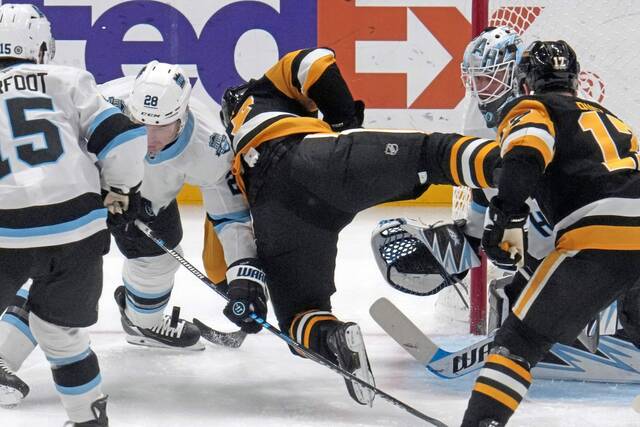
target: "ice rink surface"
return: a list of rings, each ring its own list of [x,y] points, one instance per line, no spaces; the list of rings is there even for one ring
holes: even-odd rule
[[[184,353],[170,350],[150,349],[127,344],[120,328],[119,314],[112,296],[115,287],[121,284],[120,274],[122,259],[114,243],[105,260],[105,280],[99,322],[92,329],[92,346],[100,360],[104,391],[109,394],[108,413],[112,426],[160,427],[237,426],[281,427],[286,426],[418,426],[426,424],[380,399],[376,399],[372,408],[359,406],[349,398],[342,378],[323,367],[292,355],[281,341],[267,332],[248,337],[240,349],[228,349],[207,344],[205,351]],[[435,297],[415,297],[399,293],[385,284],[375,265],[369,242],[371,231],[379,219],[401,216],[419,217],[428,222],[448,216],[449,208],[375,208],[361,214],[341,235],[336,275],[337,292],[333,298],[334,313],[342,320],[352,320],[361,324],[378,387],[419,410],[452,426],[459,425],[473,381],[472,377],[455,380],[441,380],[428,373],[377,326],[367,313],[370,306],[380,295],[391,299],[428,334],[433,335],[446,349],[457,349],[477,338],[466,334],[466,325],[446,322],[434,314]],[[640,393],[640,385],[591,384],[553,381],[536,381],[509,426],[599,426],[640,426],[640,415],[629,408],[634,396]],[[0,427],[61,427],[66,418],[53,386],[49,365],[38,348],[25,363],[19,374],[31,386],[31,393],[19,407],[10,410],[0,409]],[[223,305],[221,299],[182,267],[178,272],[171,303],[182,308],[182,316],[188,319],[196,317],[221,330],[234,330],[233,326],[221,314]],[[185,236],[182,243],[186,259],[201,267],[203,213],[200,207],[182,207]],[[270,314],[269,321],[278,324]]]

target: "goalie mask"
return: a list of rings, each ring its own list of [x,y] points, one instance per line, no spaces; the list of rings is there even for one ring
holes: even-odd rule
[[[480,261],[461,231],[462,223],[437,223],[426,227],[422,224],[410,223],[404,218],[381,221],[373,232],[371,242],[376,262],[386,281],[393,287],[405,293],[422,296],[432,295],[460,280],[469,269],[480,265]]]
[[[516,65],[519,60],[523,50],[523,42],[517,33],[509,27],[505,26],[487,28],[478,36],[470,42],[464,53],[461,68],[461,77],[467,89],[476,100],[485,120],[487,127],[492,128],[497,126],[501,108],[513,97],[516,88],[515,75]]]

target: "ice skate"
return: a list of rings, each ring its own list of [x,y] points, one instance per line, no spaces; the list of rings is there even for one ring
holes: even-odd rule
[[[200,342],[201,333],[197,326],[190,322],[179,318],[179,308],[175,306],[171,316],[165,315],[160,323],[151,328],[142,328],[133,324],[126,315],[124,310],[125,306],[125,289],[123,285],[116,289],[114,296],[121,312],[121,322],[123,329],[127,335],[126,340],[131,344],[151,347],[180,349],[194,351],[200,351],[205,349],[204,344]]]
[[[375,385],[374,377],[370,367],[361,331],[358,325],[352,322],[348,322],[340,325],[334,331],[330,333],[327,339],[328,347],[336,356],[338,360],[339,366],[352,374],[358,378],[372,385]],[[371,406],[375,395],[373,391],[358,384],[350,380],[345,379],[346,386],[351,397],[360,404]]]
[[[95,418],[89,421],[79,423],[75,423],[71,421],[67,421],[64,425],[64,427],[104,427],[109,425],[108,419],[106,413],[106,407],[108,395],[103,397],[98,399],[91,404],[91,409]]]
[[[10,408],[14,407],[20,403],[25,398],[29,392],[29,386],[23,381],[9,368],[4,360],[0,357],[0,406]]]

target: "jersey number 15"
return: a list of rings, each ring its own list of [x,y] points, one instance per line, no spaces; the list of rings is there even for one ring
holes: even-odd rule
[[[46,148],[34,149],[33,143],[15,144],[18,159],[33,167],[45,163],[55,162],[62,155],[64,151],[59,131],[56,125],[46,119],[40,119],[26,120],[25,110],[54,110],[51,98],[37,97],[39,98],[14,98],[6,100],[7,111],[14,139],[38,134],[42,134],[46,144]],[[11,170],[9,159],[3,159],[0,152],[0,179],[10,174]]]

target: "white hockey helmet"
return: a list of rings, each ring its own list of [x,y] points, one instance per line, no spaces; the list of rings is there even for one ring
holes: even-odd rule
[[[501,107],[514,96],[514,91],[517,85],[515,81],[515,72],[517,63],[520,59],[524,47],[523,42],[515,30],[506,26],[488,28],[471,41],[465,50],[461,67],[461,77],[467,89],[475,98],[489,126],[494,127],[491,123],[495,121]]]
[[[7,3],[0,6],[0,58],[18,58],[45,64],[54,58],[55,52],[55,41],[52,36],[50,23],[46,17],[36,6],[29,4],[11,4]]]
[[[182,127],[186,122],[185,117],[187,113],[189,99],[191,91],[191,85],[186,75],[181,67],[177,65],[162,63],[154,60],[143,67],[136,77],[127,105],[132,118],[138,122],[148,125],[167,125],[180,119]]]

